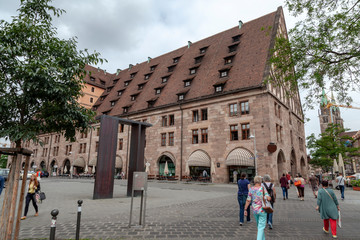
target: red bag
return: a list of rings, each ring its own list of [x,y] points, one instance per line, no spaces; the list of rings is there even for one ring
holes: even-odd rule
[[[301,185],[301,180],[297,180],[299,181],[294,182],[294,185],[297,187]]]

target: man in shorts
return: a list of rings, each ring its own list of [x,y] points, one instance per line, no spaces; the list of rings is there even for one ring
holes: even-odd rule
[[[318,193],[318,189],[319,181],[317,177],[315,177],[313,173],[312,173],[310,177],[309,178],[309,185],[310,185],[313,192],[315,198],[317,198]]]

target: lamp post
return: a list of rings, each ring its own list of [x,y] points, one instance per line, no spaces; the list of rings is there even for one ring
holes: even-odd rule
[[[255,169],[255,173],[256,177],[258,175],[257,168],[257,155],[256,157],[257,153],[256,148],[256,144],[255,129],[253,132],[253,136],[252,133],[249,138],[252,139],[254,139],[254,161]]]

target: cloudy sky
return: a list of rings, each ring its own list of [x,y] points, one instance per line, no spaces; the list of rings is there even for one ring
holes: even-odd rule
[[[92,51],[97,50],[109,62],[99,66],[109,72],[115,72],[118,68],[122,69],[127,68],[129,64],[134,64],[146,61],[148,56],[155,57],[184,46],[190,41],[194,42],[230,28],[236,26],[239,20],[246,22],[274,11],[285,2],[281,0],[186,0],[62,0],[54,0],[53,4],[57,7],[65,9],[67,13],[53,21],[58,30],[59,37],[64,38],[77,37],[79,50],[86,48]],[[15,15],[20,2],[19,0],[0,0],[0,18],[11,22],[11,16]],[[360,110],[341,109],[343,118],[347,127],[354,131],[360,129],[359,118]],[[311,119],[305,126],[307,135],[313,133],[318,134],[320,130],[317,109],[306,112],[306,116]],[[288,29],[292,28],[299,19],[289,15],[288,10],[284,9]],[[355,105],[360,106],[360,93],[353,93]],[[306,95],[302,91],[300,95]]]

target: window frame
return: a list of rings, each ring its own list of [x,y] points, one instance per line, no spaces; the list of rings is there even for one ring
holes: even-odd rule
[[[201,131],[201,143],[208,143],[208,128],[202,128]]]
[[[199,144],[199,133],[198,129],[192,129],[192,144]]]
[[[169,137],[168,145],[170,146],[174,146],[174,132],[170,132],[168,133]]]
[[[242,123],[241,126],[241,138],[242,140],[246,140],[250,139],[250,134],[251,136],[250,129],[250,123]],[[243,128],[244,125],[247,128]]]
[[[240,111],[241,115],[246,115],[250,114],[250,108],[249,101],[247,100],[245,101],[240,101]],[[244,106],[244,110],[243,112],[243,108]]]
[[[161,133],[161,146],[166,146],[166,133]]]
[[[239,139],[239,137],[238,124],[231,124],[229,130],[230,128],[230,141],[238,141]],[[236,135],[236,140],[235,138]]]

